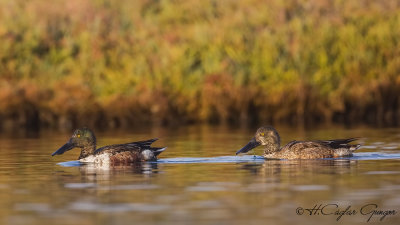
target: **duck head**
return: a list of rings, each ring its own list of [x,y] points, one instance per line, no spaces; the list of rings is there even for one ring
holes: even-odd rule
[[[278,151],[280,146],[280,137],[278,133],[273,127],[269,126],[263,126],[258,129],[255,135],[250,141],[248,144],[247,144],[242,148],[236,152],[236,156],[237,155],[241,153],[245,153],[261,145],[266,146],[265,150],[272,151]]]
[[[81,128],[76,130],[75,130],[69,141],[52,154],[52,156],[56,155],[60,155],[67,151],[68,151],[74,148],[81,148],[82,150],[80,158],[85,157],[83,154],[86,155],[93,154],[94,151],[96,147],[96,139],[93,133],[90,129],[86,128]]]

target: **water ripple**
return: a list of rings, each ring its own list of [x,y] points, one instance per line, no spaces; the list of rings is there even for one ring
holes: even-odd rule
[[[186,188],[186,191],[201,192],[206,192],[223,191],[227,191],[227,188],[219,186],[190,186]]]
[[[400,174],[400,171],[368,171],[370,172],[366,172],[365,174],[372,175],[377,175],[392,174]]]
[[[97,186],[95,183],[67,183],[63,186],[66,188],[74,189],[78,189],[93,188]]]
[[[74,202],[70,204],[69,209],[72,210],[78,211],[95,212],[108,212],[106,213],[115,212],[131,212],[129,211],[138,212],[158,212],[166,210],[170,207],[166,205],[155,204],[141,203],[119,203],[105,204],[89,202]]]
[[[292,186],[292,190],[299,191],[323,191],[331,189],[328,187],[330,186],[324,185],[295,185],[297,186]]]
[[[66,188],[74,189],[78,189],[95,188],[99,190],[144,190],[157,189],[160,187],[156,185],[140,184],[130,184],[124,185],[104,186],[100,186],[94,183],[67,183],[63,186]]]
[[[27,211],[42,212],[46,212],[51,210],[49,209],[51,209],[49,205],[45,203],[18,203],[14,205],[14,209],[18,211]]]
[[[262,156],[245,155],[241,156],[230,156],[208,157],[189,157],[167,158],[162,158],[155,162],[149,162],[147,163],[170,164],[180,164],[203,163],[243,163],[248,162],[257,163],[261,164],[265,162],[266,158],[265,160]],[[358,153],[354,153],[353,157],[336,158],[332,159],[325,159],[328,160],[339,160],[343,159],[362,160],[372,160],[395,159],[400,159],[400,153],[371,152],[360,152]],[[58,165],[65,167],[75,167],[84,165],[88,166],[92,166],[99,169],[104,167],[98,167],[94,164],[84,164],[77,161],[69,161],[58,163]]]
[[[97,189],[106,190],[144,190],[157,189],[160,187],[156,185],[138,184],[132,184],[130,185],[124,185],[106,186],[102,186]]]
[[[230,156],[210,157],[187,157],[171,158],[167,158],[161,159],[156,162],[160,163],[171,163],[175,164],[180,163],[231,163],[252,162],[256,162],[263,163],[265,159],[261,156],[246,155],[242,156]]]

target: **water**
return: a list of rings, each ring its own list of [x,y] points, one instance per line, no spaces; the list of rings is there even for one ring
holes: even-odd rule
[[[76,160],[79,154],[79,150],[72,150],[61,156],[53,157],[49,155],[68,140],[70,133],[43,131],[31,137],[21,134],[4,133],[0,135],[0,224],[185,224],[294,224],[363,224],[367,223],[376,224],[400,224],[400,129],[357,129],[331,128],[303,130],[279,127],[283,143],[296,139],[327,139],[349,137],[364,137],[359,141],[363,146],[353,158],[313,160],[267,160],[251,155],[236,157],[233,153],[249,141],[256,129],[196,126],[170,129],[153,128],[136,131],[113,131],[96,133],[99,146],[158,137],[157,146],[169,146],[157,163],[146,163],[134,166],[120,166],[112,168],[99,168],[92,165],[81,165]],[[373,209],[380,210],[388,215],[370,215]],[[262,152],[259,147],[254,153],[259,156]],[[345,214],[339,218],[341,211]]]

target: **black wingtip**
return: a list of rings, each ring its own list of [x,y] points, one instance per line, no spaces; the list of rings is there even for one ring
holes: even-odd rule
[[[355,138],[352,138],[346,139],[350,142],[355,141],[361,139],[360,137],[353,137]]]

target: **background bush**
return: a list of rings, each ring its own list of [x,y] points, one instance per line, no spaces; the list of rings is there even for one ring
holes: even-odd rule
[[[80,125],[110,127],[122,127],[145,123],[169,124],[198,122],[227,123],[284,123],[295,124],[330,123],[365,123],[385,125],[398,125],[400,118],[400,2],[395,0],[376,1],[320,0],[213,0],[202,1],[194,0],[122,0],[118,1],[96,0],[1,0],[0,6],[0,119],[2,126],[49,127],[72,127]]]

